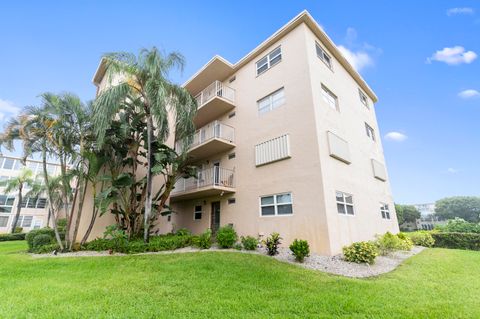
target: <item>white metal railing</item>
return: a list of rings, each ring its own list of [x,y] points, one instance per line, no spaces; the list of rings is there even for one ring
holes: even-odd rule
[[[213,167],[205,169],[198,170],[195,177],[183,178],[179,179],[175,184],[175,188],[172,190],[172,194],[187,191],[193,190],[201,188],[208,186],[219,186],[232,188],[235,187],[234,180],[234,171],[230,169],[226,169],[218,166],[213,166]]]
[[[220,139],[233,143],[235,136],[234,134],[235,132],[234,128],[228,125],[224,124],[219,121],[214,121],[204,126],[196,131],[193,136],[192,141],[190,144],[190,148],[192,148],[207,142],[208,141],[215,138]],[[183,147],[183,141],[177,141],[175,146],[176,150],[181,151]]]
[[[235,90],[219,81],[216,81],[209,85],[196,96],[194,97],[196,98],[198,109],[215,97],[221,97],[228,100],[234,104],[235,98]]]

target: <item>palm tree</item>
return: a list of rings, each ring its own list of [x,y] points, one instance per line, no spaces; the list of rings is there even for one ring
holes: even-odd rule
[[[4,192],[7,194],[17,190],[18,197],[16,209],[16,213],[11,227],[11,233],[14,234],[16,226],[21,213],[23,198],[23,192],[25,186],[30,188],[34,186],[36,182],[33,176],[33,172],[27,168],[23,168],[18,175],[9,179],[0,182],[0,187],[4,187]]]
[[[47,155],[50,151],[49,144],[51,133],[51,128],[54,122],[54,121],[46,108],[32,107],[28,107],[26,111],[28,115],[28,128],[36,138],[35,142],[32,147],[32,152],[41,152],[44,184],[48,186],[46,192],[49,203],[53,203],[53,195],[50,186],[49,177],[47,169]],[[57,242],[61,250],[64,251],[64,246],[59,234],[57,226],[57,215],[53,206],[54,205],[48,205],[49,213],[52,217],[52,222]]]
[[[174,126],[176,138],[181,139],[192,135],[195,129],[193,119],[196,109],[196,102],[187,90],[173,83],[168,76],[173,69],[183,70],[184,58],[178,53],[163,54],[154,47],[150,50],[142,50],[138,56],[127,53],[114,53],[108,54],[103,57],[106,68],[106,76],[110,81],[115,77],[120,80],[118,85],[112,86],[103,91],[94,103],[94,122],[99,144],[104,143],[105,133],[113,119],[117,116],[122,104],[132,108],[139,109],[143,114],[147,128],[146,137],[143,145],[147,152],[146,157],[147,174],[146,179],[146,192],[144,208],[144,241],[148,243],[150,223],[152,212],[152,184],[154,160],[154,151],[152,145],[154,139],[160,143],[165,143],[170,133],[170,125]],[[169,123],[169,113],[173,116],[173,123]]]

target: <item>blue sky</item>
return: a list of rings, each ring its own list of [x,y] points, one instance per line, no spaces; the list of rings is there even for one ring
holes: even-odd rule
[[[46,91],[56,92],[69,91],[76,93],[84,100],[91,100],[96,92],[91,80],[102,54],[113,51],[137,51],[142,48],[156,46],[167,51],[180,51],[186,58],[187,64],[183,74],[173,75],[174,81],[183,82],[216,53],[234,63],[302,10],[307,9],[337,44],[341,46],[379,97],[376,108],[395,202],[406,203],[429,202],[446,196],[459,195],[479,195],[480,162],[480,57],[480,2],[474,1],[278,1],[150,1],[51,1],[47,3],[15,1],[1,2],[0,7],[0,125],[21,107],[38,103],[37,95]]]

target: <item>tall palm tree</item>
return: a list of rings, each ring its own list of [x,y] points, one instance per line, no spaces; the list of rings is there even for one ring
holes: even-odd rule
[[[0,181],[0,187],[4,187],[4,192],[7,194],[16,191],[18,194],[18,198],[16,208],[16,212],[11,228],[11,233],[14,234],[16,226],[21,213],[23,199],[23,195],[24,187],[30,188],[35,186],[36,182],[33,176],[33,172],[27,168],[23,168],[18,175],[7,180]]]
[[[44,185],[47,185],[47,194],[48,202],[53,204],[53,195],[50,186],[49,177],[47,169],[47,155],[50,151],[50,147],[49,143],[51,135],[51,128],[54,123],[54,120],[49,112],[45,108],[37,107],[28,107],[26,111],[28,115],[28,127],[36,139],[34,144],[32,147],[32,151],[41,153]],[[48,205],[49,213],[52,217],[52,222],[57,242],[61,250],[64,250],[64,246],[59,234],[57,226],[57,215],[53,205]]]
[[[110,81],[115,78],[120,80],[117,85],[111,86],[101,93],[94,103],[94,122],[99,144],[103,144],[105,133],[113,119],[117,116],[122,104],[134,108],[138,108],[143,112],[147,130],[144,146],[147,152],[146,157],[147,174],[146,179],[146,194],[144,208],[144,241],[148,243],[149,237],[150,221],[152,213],[152,181],[153,175],[152,170],[154,163],[154,151],[152,145],[154,138],[156,142],[165,143],[170,133],[170,124],[175,130],[176,138],[180,139],[192,135],[195,129],[193,119],[196,109],[196,102],[187,90],[173,83],[169,78],[169,73],[175,69],[183,70],[184,58],[178,53],[164,54],[154,47],[150,50],[142,50],[138,57],[132,54],[119,52],[107,54],[103,58],[106,65],[106,76]],[[169,123],[169,113],[173,116],[173,123]]]

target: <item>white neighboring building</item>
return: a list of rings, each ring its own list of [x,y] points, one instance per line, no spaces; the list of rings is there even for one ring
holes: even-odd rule
[[[416,228],[419,230],[430,230],[434,229],[438,225],[445,225],[446,221],[439,220],[437,216],[435,216],[435,203],[427,203],[425,204],[416,204],[412,205],[421,213],[421,218],[416,220]]]
[[[47,199],[43,197],[35,198],[30,198],[24,197],[22,207],[21,214],[16,226],[23,228],[23,232],[27,232],[33,229],[43,228],[47,226],[48,214]],[[0,187],[0,233],[9,233],[13,222],[16,210],[18,198],[16,192],[5,194],[3,187]],[[20,158],[7,156],[0,156],[0,180],[6,180],[16,176],[23,167]],[[42,162],[29,159],[26,166],[36,174],[41,174],[42,170]],[[50,175],[57,175],[60,169],[58,164],[48,163],[47,170]],[[26,194],[28,190],[23,193]]]

